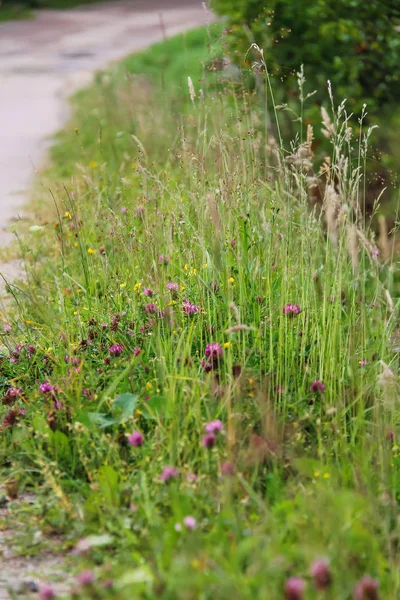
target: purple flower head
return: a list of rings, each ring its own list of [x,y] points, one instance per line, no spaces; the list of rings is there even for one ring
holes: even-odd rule
[[[286,582],[284,590],[285,595],[284,596],[285,600],[303,600],[304,597],[305,583],[303,579],[298,577],[290,577]]]
[[[222,476],[227,477],[229,477],[235,475],[235,467],[233,463],[228,461],[227,461],[221,464],[221,472]]]
[[[136,356],[136,357],[140,355],[141,351],[141,349],[137,347],[135,347],[133,351],[134,356]]]
[[[111,356],[115,357],[119,356],[123,353],[124,349],[124,347],[120,344],[116,343],[118,344],[114,344],[109,347],[109,351],[111,355]]]
[[[359,581],[355,587],[354,592],[354,600],[379,600],[378,591],[379,586],[379,582],[366,575]]]
[[[108,323],[106,322],[102,322],[100,325],[100,327],[104,330],[108,328]]]
[[[51,385],[48,381],[46,381],[39,385],[39,391],[43,394],[49,394],[56,390],[56,387]]]
[[[10,399],[14,399],[20,397],[22,394],[23,393],[22,388],[10,387],[7,391],[5,395],[6,397]]]
[[[138,447],[142,446],[144,442],[144,437],[140,432],[136,431],[134,431],[128,438],[128,442],[131,446]]]
[[[72,550],[72,554],[77,555],[84,555],[88,553],[91,549],[92,548],[92,544],[90,542],[87,538],[81,538],[76,544]]]
[[[52,600],[56,598],[56,594],[54,590],[51,586],[47,585],[41,585],[39,589],[39,596],[40,600]]]
[[[331,586],[332,580],[332,576],[328,561],[324,559],[318,559],[313,562],[311,566],[311,575],[314,580],[314,587],[318,590],[323,590],[327,589]]]
[[[124,205],[122,208],[121,206],[121,214],[125,214],[127,213],[127,209]]]
[[[312,392],[319,392],[323,393],[325,390],[325,384],[317,378],[311,383],[310,390]]]
[[[183,520],[183,522],[186,528],[191,531],[195,530],[197,527],[197,520],[192,516],[186,516]]]
[[[191,314],[196,314],[198,313],[200,309],[197,305],[193,304],[186,299],[183,304],[183,312],[188,315]]]
[[[217,433],[223,430],[223,423],[218,419],[208,423],[205,425],[205,429],[207,433]]]
[[[362,368],[366,366],[368,364],[366,359],[363,359],[359,361],[359,366]]]
[[[154,313],[158,311],[157,307],[154,303],[150,303],[145,306],[145,309],[147,313]]]
[[[12,328],[9,324],[5,324],[7,325],[4,325],[3,329],[5,333],[9,333],[12,329]]]
[[[203,359],[201,362],[202,369],[203,369],[205,373],[209,373],[210,372],[213,370],[213,364]]]
[[[222,358],[223,352],[222,346],[220,344],[216,343],[211,343],[206,346],[205,353],[206,358],[210,358],[212,362],[217,361]]]
[[[63,403],[57,399],[55,397],[53,400],[53,406],[56,411],[58,411],[62,410],[63,406]]]
[[[168,282],[166,286],[169,291],[174,292],[178,292],[179,290],[179,284],[177,283],[172,282]]]
[[[170,261],[170,257],[165,255],[162,255],[162,253],[159,257],[159,263],[160,263],[166,266],[167,265],[168,265]]]
[[[84,570],[78,575],[76,579],[77,583],[81,586],[87,586],[92,584],[94,580],[94,575],[92,571],[88,570]]]
[[[153,291],[149,288],[144,288],[143,293],[144,295],[148,297],[152,297],[153,295]]]
[[[202,441],[202,443],[201,441],[203,447],[208,448],[212,448],[218,442],[214,433],[208,433],[203,436]]]
[[[190,483],[195,483],[197,480],[197,475],[194,473],[188,473],[186,476],[186,480]]]
[[[171,466],[165,466],[162,471],[160,477],[163,481],[167,481],[174,478],[178,476],[179,472],[175,467]]]
[[[282,309],[282,311],[283,315],[290,316],[292,317],[299,314],[301,311],[299,305],[290,303],[285,305]]]

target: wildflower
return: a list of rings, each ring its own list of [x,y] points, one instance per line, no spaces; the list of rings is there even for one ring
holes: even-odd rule
[[[51,385],[48,381],[46,381],[39,385],[39,391],[43,394],[49,394],[56,390],[56,387]]]
[[[156,305],[152,303],[145,305],[145,311],[148,313],[154,313],[158,310]]]
[[[203,359],[201,362],[201,365],[205,373],[210,373],[213,369],[213,364]]]
[[[358,364],[359,364],[360,368],[362,368],[366,366],[367,364],[367,360],[365,359],[361,359],[363,360],[360,360]]]
[[[144,441],[144,437],[140,432],[136,431],[135,431],[128,437],[128,441],[131,446],[138,447],[142,446]]]
[[[160,476],[160,477],[163,481],[167,481],[174,478],[178,476],[179,472],[175,467],[171,466],[165,466]]]
[[[229,283],[232,284],[233,284],[235,280],[234,279],[233,277],[230,277],[228,280]]]
[[[92,584],[94,580],[94,575],[92,571],[88,570],[84,570],[78,575],[76,579],[77,583],[81,586],[87,586]]]
[[[186,476],[186,480],[191,483],[193,483],[197,481],[197,475],[193,473],[188,473]]]
[[[169,291],[174,292],[178,292],[179,290],[179,284],[171,282],[168,282],[166,286]]]
[[[65,211],[64,216],[64,217],[69,219],[70,221],[72,218],[72,216],[70,212],[69,211]]]
[[[223,346],[226,350],[227,349],[230,347],[231,343],[229,342],[225,342]]]
[[[321,393],[325,391],[325,384],[317,378],[311,383],[310,390],[312,392],[321,392]]]
[[[182,525],[180,523],[176,523],[174,526],[175,531],[180,532],[182,531]]]
[[[197,314],[199,311],[200,310],[198,306],[194,304],[193,304],[186,299],[183,304],[183,312],[188,315],[191,314]]]
[[[136,357],[140,355],[141,351],[141,349],[137,347],[135,347],[133,351],[134,356]]]
[[[223,423],[218,419],[208,423],[205,425],[205,429],[207,433],[217,433],[223,430]]]
[[[330,587],[332,582],[332,577],[328,561],[324,559],[318,559],[312,563],[311,568],[311,574],[314,579],[314,587],[318,590],[324,590]]]
[[[188,530],[192,531],[197,528],[197,520],[192,516],[186,516],[183,520],[183,522],[185,526]]]
[[[233,476],[235,473],[235,467],[233,463],[228,461],[227,461],[221,464],[221,472],[222,476],[226,477]]]
[[[223,350],[220,344],[216,343],[211,343],[206,346],[205,353],[206,358],[210,358],[213,361],[217,361],[221,358],[223,354]]]
[[[9,333],[12,329],[12,327],[8,324],[7,324],[3,326],[4,333]]]
[[[90,253],[91,255],[96,253],[96,249],[90,248],[89,247],[87,251],[89,255]]]
[[[127,209],[124,205],[122,208],[121,206],[121,214],[125,214],[127,213]]]
[[[115,357],[119,356],[123,353],[124,349],[124,347],[120,344],[114,344],[109,347],[109,351],[111,355],[111,356]]]
[[[290,303],[285,305],[282,309],[283,316],[284,315],[293,317],[301,312],[299,305]]]
[[[202,437],[202,446],[206,448],[211,448],[215,445],[217,441],[216,437],[214,433],[208,433]]]
[[[162,253],[159,257],[159,263],[163,264],[164,266],[168,265],[170,261],[170,257],[165,255],[162,255]]]
[[[366,575],[359,581],[355,587],[354,592],[354,600],[379,600],[378,592],[379,584],[376,580],[372,579],[370,576]]]
[[[7,391],[5,395],[6,398],[13,399],[20,397],[22,394],[22,388],[10,387]]]
[[[137,283],[133,286],[135,287],[133,288],[135,292],[138,292],[141,286],[141,282]]]
[[[153,291],[149,288],[144,288],[143,293],[145,296],[149,297],[153,296]]]
[[[56,594],[54,590],[51,586],[47,585],[44,585],[39,587],[39,596],[40,600],[52,600],[56,598]]]
[[[305,583],[303,579],[298,577],[290,577],[286,582],[284,591],[285,593],[285,600],[303,600],[304,597]]]

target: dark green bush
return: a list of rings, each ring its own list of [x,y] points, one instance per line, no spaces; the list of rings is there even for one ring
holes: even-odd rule
[[[268,65],[272,74],[280,77],[291,90],[295,87],[295,73],[303,63],[309,88],[316,89],[320,97],[326,97],[326,79],[331,80],[336,100],[347,98],[352,109],[359,110],[365,101],[368,105],[369,112],[375,112],[377,108],[397,102],[400,97],[400,80],[398,66],[400,51],[400,34],[397,28],[400,23],[400,0],[212,0],[212,7],[219,14],[228,16],[230,28],[229,44],[232,55],[238,63],[245,61],[246,53],[252,41],[264,49]]]

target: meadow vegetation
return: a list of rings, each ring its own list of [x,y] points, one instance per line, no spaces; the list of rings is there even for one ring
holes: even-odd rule
[[[393,245],[382,219],[379,236],[372,223],[379,210],[378,197],[369,215],[365,210],[368,141],[374,134],[359,113],[350,119],[344,102],[331,96],[327,85],[323,113],[311,125],[297,119],[298,136],[292,142],[284,137],[262,53],[255,49],[257,87],[249,90],[241,73],[224,67],[222,28],[218,25],[174,38],[99,75],[92,87],[76,96],[70,126],[57,137],[51,166],[42,178],[36,194],[36,219],[18,237],[27,268],[27,284],[9,286],[14,308],[2,325],[0,466],[9,497],[7,525],[29,521],[31,526],[13,537],[22,552],[66,552],[68,569],[77,575],[71,598],[255,599],[396,600],[400,592],[398,503],[400,491],[398,376],[400,337],[398,316],[399,281]],[[314,157],[314,135],[322,128],[329,145],[325,157]],[[307,100],[300,69],[298,116]],[[12,499],[33,490],[36,499],[29,505]],[[41,589],[41,599],[55,597],[51,581]]]

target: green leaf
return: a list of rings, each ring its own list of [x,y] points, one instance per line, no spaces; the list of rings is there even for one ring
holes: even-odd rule
[[[143,409],[143,416],[146,418],[151,418],[156,419],[162,416],[166,416],[167,400],[164,396],[159,396],[157,395],[152,397],[149,401],[144,404]]]
[[[138,400],[138,396],[130,393],[125,393],[118,396],[114,401],[112,406],[113,410],[118,409],[120,410],[120,414],[118,418],[118,422],[122,423],[128,420],[134,416],[134,414]]]
[[[119,421],[111,416],[105,413],[88,413],[88,416],[91,423],[99,426],[102,428],[104,428],[118,423]]]

